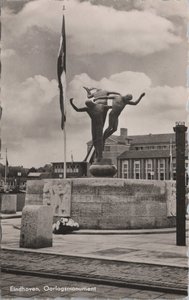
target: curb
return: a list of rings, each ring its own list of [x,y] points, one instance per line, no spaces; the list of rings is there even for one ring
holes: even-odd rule
[[[178,294],[188,296],[187,289],[185,289],[168,287],[164,287],[155,285],[148,285],[144,283],[132,282],[125,282],[120,280],[102,279],[104,278],[86,277],[80,276],[73,274],[74,275],[64,274],[58,274],[43,272],[28,271],[24,270],[14,269],[3,267],[2,266],[1,271],[1,272],[14,274],[32,276],[47,278],[58,279],[74,281],[90,283],[107,285],[120,287],[131,288],[139,289],[144,290],[148,290],[166,293]]]
[[[174,233],[176,232],[176,228],[175,227],[173,228],[156,229],[146,229],[132,230],[134,229],[128,230],[96,230],[90,229],[92,230],[86,230],[82,229],[78,231],[73,232],[70,234],[85,235],[133,235],[152,234],[163,234]]]
[[[0,218],[1,220],[10,219],[21,218],[22,216],[22,214],[12,214],[14,215],[7,214],[7,217],[4,213],[3,216],[1,213]]]
[[[93,260],[109,262],[118,263],[140,264],[143,265],[164,267],[175,268],[181,269],[188,270],[188,266],[171,265],[153,262],[134,261],[126,260],[121,260],[112,258],[104,257],[93,256],[89,256],[78,254],[79,255],[73,254],[65,254],[53,252],[48,252],[44,250],[35,249],[23,248],[16,248],[4,247],[5,246],[1,247],[1,251],[7,251],[21,253],[31,253],[38,254],[61,257],[71,259],[87,259],[92,261]],[[42,249],[46,249],[44,248],[39,248]],[[2,268],[6,268],[4,267],[2,266]]]

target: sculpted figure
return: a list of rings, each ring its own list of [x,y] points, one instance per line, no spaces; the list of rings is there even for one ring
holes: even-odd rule
[[[87,91],[87,95],[88,99],[94,98],[94,99],[100,98],[98,97],[103,97],[111,95],[119,95],[121,94],[116,92],[112,92],[105,90],[92,87],[94,88],[92,88],[82,87]],[[98,103],[107,104],[107,99],[98,99],[97,102]]]
[[[93,101],[94,101],[99,104],[107,105],[108,101],[106,98],[102,98],[104,97],[112,95],[120,95],[120,93],[109,91],[101,89],[100,89],[93,87],[92,88],[82,87],[86,90],[88,99],[92,99],[93,97]],[[88,158],[92,150],[93,146],[93,144],[92,144],[87,154],[87,155],[84,160],[86,161]],[[105,122],[107,114],[107,110],[105,110],[103,116],[103,125]],[[91,157],[90,162],[93,162],[95,154],[95,151],[93,151],[93,153]]]
[[[132,101],[132,95],[129,95],[129,94],[125,96],[120,95],[120,94],[116,96],[109,96],[99,97],[95,99],[94,100],[94,101],[98,101],[104,99],[106,100],[111,99],[112,101],[112,109],[109,115],[109,124],[107,129],[105,130],[103,138],[104,144],[105,142],[105,140],[110,136],[117,130],[118,124],[118,118],[122,111],[125,107],[127,105],[137,105],[145,95],[145,93],[144,93],[140,95],[140,96],[137,101]]]
[[[102,158],[103,146],[103,135],[104,117],[104,113],[107,113],[108,109],[112,108],[112,106],[96,103],[90,100],[85,101],[86,106],[82,108],[78,108],[74,105],[73,100],[73,98],[69,100],[73,108],[78,112],[87,112],[91,119],[91,121],[92,141],[95,149],[96,156],[96,160],[99,162]]]

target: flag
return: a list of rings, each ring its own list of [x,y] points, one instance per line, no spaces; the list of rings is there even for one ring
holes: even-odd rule
[[[71,165],[72,171],[74,168],[74,163],[73,154],[71,152]]]
[[[0,119],[1,121],[2,113],[2,108],[0,104]]]
[[[64,104],[66,95],[66,44],[65,25],[65,19],[63,14],[62,29],[60,43],[59,54],[58,52],[57,68],[58,84],[60,92],[59,101],[60,101],[61,119],[61,128],[63,131],[64,127],[64,123],[66,120],[65,112],[65,108]]]
[[[0,160],[1,158],[1,125],[0,127]],[[0,120],[1,122],[2,112],[2,107],[0,104]]]
[[[5,171],[6,177],[8,174],[8,170],[9,172],[8,167],[9,165],[7,155],[7,150],[6,153],[6,158]]]

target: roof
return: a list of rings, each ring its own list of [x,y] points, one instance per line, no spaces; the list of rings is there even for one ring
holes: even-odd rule
[[[67,161],[66,164],[76,164],[87,163],[85,161]],[[63,164],[65,163],[62,161],[60,162],[52,162],[52,165]]]
[[[169,133],[167,134],[155,134],[141,135],[129,136],[129,137],[131,140],[131,144],[149,144],[166,143],[170,143],[170,141],[175,142],[175,133]]]
[[[145,158],[165,158],[170,156],[170,151],[168,150],[135,150],[129,150],[131,151],[126,151],[121,154],[118,158],[119,159],[127,159],[132,158],[136,159]],[[175,151],[173,154],[174,158],[175,156]]]
[[[152,158],[166,158],[170,157],[170,149],[162,150],[156,149],[158,150],[130,150],[124,151],[119,157],[118,155],[118,159],[134,159],[147,158],[145,159]],[[172,155],[174,157],[176,157],[176,152],[174,149]],[[188,157],[188,153],[186,148],[185,153],[185,157]]]
[[[37,172],[30,172],[28,175],[28,177],[40,177],[41,173]]]
[[[158,144],[162,143],[163,144],[170,143],[171,140],[174,144],[175,142],[175,133],[166,133],[164,134],[156,134],[138,135],[128,135],[126,139],[129,140],[131,145],[142,144]],[[120,136],[116,135],[112,135],[106,140],[106,144],[112,143],[112,141],[119,143],[120,141]],[[91,141],[90,140],[87,144],[89,145],[93,142]]]

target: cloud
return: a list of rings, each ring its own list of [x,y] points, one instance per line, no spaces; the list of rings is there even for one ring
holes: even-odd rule
[[[67,120],[66,124],[67,132],[67,155],[69,161],[71,150],[74,156],[74,160],[83,160],[86,154],[86,144],[91,138],[91,123],[90,118],[85,112],[81,113],[76,112],[71,106],[68,101],[70,97],[74,97],[76,106],[81,107],[85,106],[86,94],[82,86],[95,87],[120,92],[124,95],[131,92],[135,101],[143,91],[146,95],[138,106],[127,106],[122,112],[119,119],[119,127],[127,127],[129,130],[129,134],[156,133],[161,133],[170,132],[176,121],[184,121],[186,117],[186,112],[185,108],[187,99],[187,91],[184,87],[152,86],[150,78],[143,73],[135,72],[121,72],[102,79],[98,81],[91,78],[85,73],[76,75],[68,85],[67,102]],[[33,77],[28,78],[21,83],[16,83],[8,87],[4,86],[2,92],[3,100],[3,116],[2,120],[3,132],[3,142],[9,149],[10,160],[26,166],[39,165],[63,159],[63,133],[60,127],[59,93],[56,80],[49,80],[43,76],[38,75]]]
[[[149,0],[147,1],[135,0],[133,1],[134,7],[153,12],[164,17],[167,17],[178,16],[187,20],[188,16],[188,4],[186,0],[161,0]]]
[[[186,118],[187,89],[181,86],[172,87],[166,86],[153,86],[150,79],[146,74],[137,72],[124,72],[112,75],[108,78],[103,78],[98,82],[92,79],[86,74],[77,75],[71,82],[69,87],[70,89],[70,95],[76,99],[75,102],[78,107],[84,106],[84,100],[86,96],[81,86],[95,87],[118,92],[124,95],[130,93],[133,95],[133,99],[137,99],[141,93],[145,92],[146,95],[138,106],[127,106],[122,112],[119,119],[120,127],[130,127],[137,134],[144,132],[147,133],[150,131],[159,132],[170,132],[172,124],[179,120],[183,122]],[[87,116],[82,112],[82,119],[78,119],[81,113],[77,113],[74,111],[70,111],[71,115],[75,116],[72,122],[85,124]]]
[[[111,53],[117,51],[142,56],[168,49],[173,45],[178,43],[182,40],[175,32],[176,29],[172,22],[148,10],[140,11],[136,10],[126,11],[119,11],[109,7],[92,5],[90,2],[81,2],[74,0],[66,2],[67,7],[66,16],[66,29],[68,37],[68,49],[69,53],[80,55]],[[62,2],[54,0],[40,0],[27,3],[21,11],[17,14],[13,14],[9,11],[5,10],[3,15],[5,27],[4,31],[9,40],[23,35],[32,27],[36,26],[52,33],[53,32],[58,35],[60,32],[61,24]]]
[[[1,56],[2,60],[4,58],[10,58],[12,56],[16,55],[16,54],[15,50],[11,49],[2,49],[1,52]]]
[[[40,75],[36,75],[35,77],[26,79],[23,83],[16,83],[9,87],[3,86],[2,90],[3,106],[3,114],[4,128],[6,139],[16,139],[18,138],[24,142],[25,137],[37,138],[39,136],[41,137],[45,133],[44,139],[47,135],[51,136],[53,129],[52,125],[55,120],[54,113],[56,112],[56,108],[58,101],[58,89],[56,80],[52,80],[50,81],[46,78]]]

